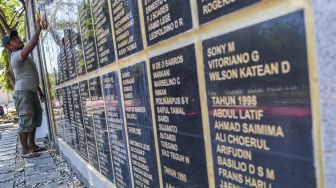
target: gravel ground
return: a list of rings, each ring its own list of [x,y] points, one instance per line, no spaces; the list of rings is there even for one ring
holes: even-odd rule
[[[57,171],[59,171],[63,176],[61,180],[59,181],[66,182],[68,186],[68,187],[73,188],[85,188],[85,187],[81,181],[72,171],[70,167],[64,159],[58,154],[57,154],[56,150],[49,150],[50,155],[51,155],[55,162],[57,167]]]

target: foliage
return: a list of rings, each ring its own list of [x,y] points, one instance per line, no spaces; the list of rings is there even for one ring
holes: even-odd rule
[[[8,74],[10,74],[9,69],[9,60],[8,62],[9,56],[9,52],[6,50],[2,50],[1,54],[0,55],[0,70],[3,72],[0,75],[0,79],[1,87],[8,91],[13,91],[13,84],[11,84],[11,80],[8,78]]]
[[[24,0],[0,0],[0,37],[1,39],[12,30],[17,30],[21,38],[25,37],[24,36],[25,30],[24,18],[25,20],[25,7]],[[8,91],[13,91],[14,81],[13,75],[9,69],[9,52],[2,48],[0,50],[0,87],[1,87]]]

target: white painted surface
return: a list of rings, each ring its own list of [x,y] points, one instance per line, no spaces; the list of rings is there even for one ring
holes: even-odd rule
[[[49,133],[48,132],[48,124],[46,114],[44,110],[42,113],[42,120],[41,127],[37,128],[36,131],[36,138],[42,138],[47,137]]]
[[[0,105],[1,107],[2,105],[5,110],[5,105],[8,104],[9,104],[8,107],[13,107],[14,105],[13,106],[13,101],[12,94],[10,93],[5,92],[3,89],[0,89]]]

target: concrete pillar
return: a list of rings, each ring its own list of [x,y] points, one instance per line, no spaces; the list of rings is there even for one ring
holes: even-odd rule
[[[321,118],[323,129],[324,153],[324,163],[325,183],[325,187],[334,187],[336,184],[336,129],[336,74],[335,75],[336,67],[336,25],[334,24],[336,19],[336,1],[330,0],[314,0],[313,2],[315,31],[316,36],[315,38],[316,42],[317,56],[320,95]]]

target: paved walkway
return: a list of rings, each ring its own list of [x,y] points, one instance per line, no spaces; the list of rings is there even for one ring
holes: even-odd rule
[[[18,136],[16,132],[16,127],[11,124],[5,125],[0,125],[0,188],[13,188],[34,187],[41,188],[39,187],[48,188],[64,188],[68,187],[67,183],[67,179],[65,179],[61,169],[57,167],[56,163],[50,151],[41,152],[41,156],[37,158],[25,159],[21,158],[21,149],[19,143]],[[37,142],[37,145],[45,147],[44,142]]]

